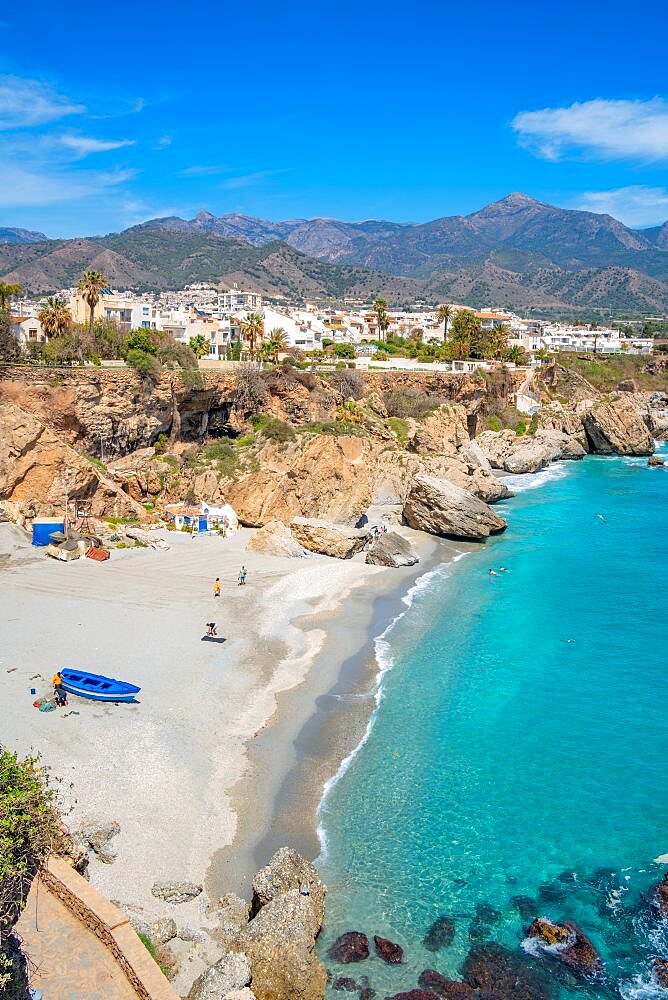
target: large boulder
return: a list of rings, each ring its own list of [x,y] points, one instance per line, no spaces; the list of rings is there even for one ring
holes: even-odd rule
[[[600,454],[648,455],[654,452],[653,439],[634,399],[625,392],[603,398],[592,402],[579,403],[578,410],[587,438],[589,451]]]
[[[300,517],[295,517],[291,523],[292,533],[298,543],[308,550],[322,554],[342,559],[348,559],[363,549],[367,538],[368,532],[327,521]]]
[[[253,893],[251,912],[256,914],[266,905],[279,896],[291,890],[297,890],[308,898],[313,906],[317,919],[322,923],[324,916],[324,907],[326,887],[321,881],[318,871],[312,863],[306,860],[294,849],[287,847],[282,847],[274,854],[267,865],[256,873],[253,879]]]
[[[393,531],[387,531],[374,538],[367,551],[365,560],[367,564],[394,567],[410,566],[419,563],[419,557],[412,547],[409,541],[397,532]]]
[[[312,899],[295,888],[276,896],[264,905],[239,936],[239,945],[250,962],[252,974],[252,988],[257,1000],[320,1000],[324,996],[327,980],[325,967],[315,954],[315,941],[322,925]]]
[[[450,980],[435,970],[427,969],[422,972],[418,979],[418,984],[421,989],[434,993],[443,1000],[476,1000],[478,995],[471,986],[463,982]]]
[[[481,500],[446,480],[420,474],[413,479],[403,510],[404,520],[410,527],[437,535],[456,538],[485,539],[490,535],[502,532],[507,526],[506,522]]]
[[[456,930],[454,920],[450,917],[442,915],[437,918],[429,928],[423,940],[424,947],[428,950],[435,952],[450,945],[454,939]]]
[[[94,817],[89,817],[83,821],[73,835],[74,841],[92,850],[100,861],[106,864],[112,864],[116,859],[117,853],[115,847],[109,842],[120,833],[121,828],[117,821]]]
[[[668,872],[666,872],[663,877],[661,882],[654,889],[653,894],[654,902],[661,912],[662,916],[668,918]]]
[[[402,947],[398,944],[378,935],[374,935],[374,944],[377,956],[388,964],[401,964],[404,952]]]
[[[527,932],[528,937],[538,939],[551,949],[549,954],[558,959],[575,975],[589,977],[601,972],[602,963],[599,955],[591,942],[578,925],[568,920],[557,923],[542,917],[534,920]]]
[[[245,954],[234,952],[228,952],[221,957],[215,965],[209,968],[200,976],[196,979],[187,996],[187,1000],[222,1000],[231,992],[243,989],[251,983],[251,967]]]
[[[269,521],[261,528],[255,531],[247,543],[246,550],[276,556],[295,558],[303,558],[308,554],[305,548],[296,541],[289,527],[280,521]]]

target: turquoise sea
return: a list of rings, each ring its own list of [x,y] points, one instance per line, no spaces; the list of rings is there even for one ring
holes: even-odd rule
[[[550,977],[555,997],[623,997],[630,1000],[667,996],[652,983],[651,957],[668,954],[668,931],[648,903],[647,892],[668,868],[653,861],[668,848],[668,469],[649,469],[646,459],[591,457],[516,480],[517,497],[498,506],[510,524],[506,534],[423,577],[405,600],[405,611],[376,643],[380,671],[378,705],[364,742],[332,781],[321,806],[322,874],[329,887],[327,919],[319,950],[334,976],[368,977],[379,998],[416,987],[418,974],[427,967],[457,979],[469,948],[482,942],[498,942],[521,955],[528,913],[576,920],[605,959],[605,977],[595,984],[564,978],[555,962],[543,954],[533,959]],[[390,968],[374,957],[358,965],[336,966],[326,959],[327,947],[340,933],[353,929],[388,937],[405,947],[405,963]],[[455,920],[455,940],[437,953],[426,949],[422,938],[440,915]],[[489,568],[508,568],[491,578]]]

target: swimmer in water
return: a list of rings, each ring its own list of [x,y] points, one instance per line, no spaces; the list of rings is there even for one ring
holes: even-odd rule
[[[494,569],[489,569],[489,576],[496,576],[498,575]]]

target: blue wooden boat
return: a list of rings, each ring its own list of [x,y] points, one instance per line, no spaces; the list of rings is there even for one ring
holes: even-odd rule
[[[127,682],[83,671],[65,668],[60,671],[62,675],[62,687],[69,693],[93,700],[112,702],[132,702],[141,688]]]

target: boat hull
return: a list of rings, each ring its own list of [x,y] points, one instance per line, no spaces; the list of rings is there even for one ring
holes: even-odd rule
[[[69,693],[92,700],[111,702],[133,702],[140,688],[127,682],[83,671],[65,669],[61,671],[63,689]]]

